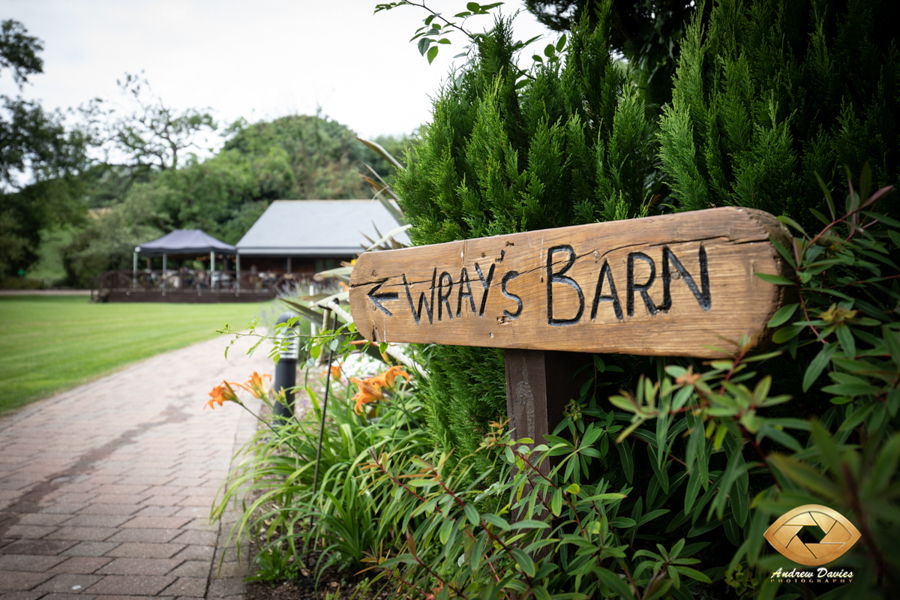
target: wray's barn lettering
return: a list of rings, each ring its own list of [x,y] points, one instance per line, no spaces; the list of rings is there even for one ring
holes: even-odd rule
[[[787,233],[772,215],[748,209],[722,208],[696,212],[499,236],[398,250],[366,253],[359,258],[351,282],[351,308],[359,331],[374,341],[396,341],[588,352],[620,352],[660,355],[722,356],[706,346],[728,346],[720,337],[736,342],[743,334],[758,335],[781,302],[784,289],[755,278],[755,272],[790,275],[768,238],[787,240]]]

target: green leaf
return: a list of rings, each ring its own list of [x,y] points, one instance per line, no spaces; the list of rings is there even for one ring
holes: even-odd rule
[[[488,523],[493,525],[505,531],[511,530],[510,524],[506,520],[499,516],[495,514],[489,513],[483,513],[481,516],[482,519]]]
[[[831,499],[839,498],[840,492],[832,481],[821,474],[818,470],[783,455],[774,454],[770,456],[770,461],[789,479],[807,489]]]
[[[695,469],[693,473],[691,473],[686,489],[684,513],[688,515],[696,499],[702,484],[701,477],[699,473],[699,469]]]
[[[892,330],[885,325],[882,329],[882,336],[886,347],[895,365],[900,366],[900,333]]]
[[[436,45],[428,49],[427,54],[427,58],[430,65],[438,54],[440,48]]]
[[[839,384],[835,384],[824,387],[822,391],[838,396],[844,396],[853,397],[867,395],[876,395],[883,391],[879,387],[866,383],[843,383]]]
[[[510,526],[512,530],[521,529],[546,529],[550,528],[550,525],[544,522],[535,520],[524,520],[522,521],[518,521],[514,523]]]
[[[456,523],[452,520],[448,519],[443,523],[439,532],[439,538],[442,544],[446,545],[449,538],[450,533],[453,527]]]
[[[576,495],[580,492],[580,488],[579,484],[575,483],[569,485],[566,491],[570,494],[574,494]]]
[[[825,465],[831,473],[836,475],[840,474],[841,460],[840,450],[828,430],[818,421],[814,421],[812,425],[811,434],[816,447],[819,451]]]
[[[630,599],[635,598],[624,580],[620,578],[614,573],[606,569],[600,567],[592,570],[600,579],[613,593],[615,598]]]
[[[555,516],[559,516],[561,512],[563,499],[562,498],[562,489],[558,488],[554,491],[552,496],[551,503],[551,511]]]
[[[836,326],[835,332],[846,357],[853,359],[856,355],[856,347],[853,333],[848,325],[844,323],[841,323]]]
[[[616,444],[617,451],[618,451],[624,475],[629,483],[633,483],[634,462],[631,444],[626,440]]]
[[[775,332],[772,339],[776,343],[781,344],[789,341],[798,335],[806,327],[802,325],[789,325],[791,326],[784,327]]]
[[[888,234],[890,238],[897,247],[900,247],[900,233],[892,229],[888,231]]]
[[[679,566],[675,566],[676,570],[682,575],[686,576],[701,582],[709,584],[711,582],[710,578],[703,573],[699,571],[687,567]]]
[[[566,36],[564,33],[558,41],[556,45],[556,51],[561,52],[565,46],[566,42]]]
[[[521,570],[530,577],[534,576],[536,571],[534,562],[525,552],[517,548],[511,548],[510,553]]]
[[[788,320],[794,314],[800,303],[794,303],[785,306],[778,310],[772,317],[766,326],[771,328],[780,326]]]
[[[868,480],[866,486],[870,493],[877,494],[881,492],[889,485],[897,470],[898,461],[900,461],[900,433],[892,436],[879,453],[872,469],[868,476]]]
[[[775,217],[780,221],[792,227],[801,233],[805,238],[808,237],[804,229],[795,221],[791,218],[785,215],[780,215]]]
[[[478,512],[474,505],[470,504],[466,504],[464,510],[466,516],[470,523],[475,526],[479,525],[480,521]]]
[[[805,373],[803,381],[803,391],[806,392],[815,382],[829,363],[832,357],[835,353],[837,349],[837,344],[833,342],[825,345],[811,362]]]
[[[794,285],[794,282],[782,276],[773,274],[759,273],[754,273],[757,277],[767,282],[779,285]]]

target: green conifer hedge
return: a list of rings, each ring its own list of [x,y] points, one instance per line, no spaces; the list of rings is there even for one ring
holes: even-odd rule
[[[615,61],[609,52],[609,3],[590,29],[585,23],[547,52],[545,60],[526,75],[513,64],[516,47],[508,22],[499,21],[492,33],[480,39],[477,57],[441,90],[421,143],[407,158],[409,167],[396,182],[416,245],[593,222],[645,216],[652,211],[693,210],[725,205],[748,206],[787,216],[808,225],[815,221],[808,208],[824,211],[817,173],[832,190],[845,188],[844,164],[856,179],[867,161],[878,186],[893,184],[900,180],[900,52],[892,26],[898,22],[898,5],[890,0],[834,2],[810,0],[785,3],[778,0],[722,0],[692,23],[684,39],[673,87],[673,100],[654,123],[627,65]],[[441,443],[461,457],[476,450],[490,422],[505,415],[505,387],[502,351],[437,345],[428,349],[430,379],[427,400],[431,427]],[[780,377],[794,380],[796,390],[805,365],[782,365]],[[637,370],[627,369],[622,381],[610,381],[611,386],[630,384]],[[897,201],[889,198],[883,212],[897,215]]]
[[[656,143],[642,100],[622,67],[613,61],[607,49],[608,19],[605,14],[595,29],[576,28],[570,39],[557,42],[556,51],[566,51],[564,64],[555,53],[529,75],[521,73],[513,63],[515,47],[508,22],[499,21],[492,33],[481,41],[476,63],[445,86],[435,103],[433,122],[427,128],[423,142],[407,157],[408,169],[397,176],[396,186],[409,222],[412,241],[418,245],[647,215],[658,182],[655,169]],[[430,426],[440,440],[459,457],[477,450],[490,420],[501,419],[506,410],[503,351],[466,347],[435,346],[428,350],[430,379],[427,396]]]
[[[671,101],[660,122],[660,160],[678,210],[692,210],[725,205],[748,206],[787,216],[811,226],[816,222],[808,208],[825,212],[816,173],[834,190],[845,187],[845,164],[858,179],[864,163],[869,162],[878,187],[896,183],[900,174],[900,52],[895,28],[900,21],[900,4],[891,0],[852,0],[847,2],[759,0],[722,0],[716,4],[705,27],[696,19],[685,33]]]

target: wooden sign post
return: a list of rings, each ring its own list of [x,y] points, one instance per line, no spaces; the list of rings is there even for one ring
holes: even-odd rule
[[[728,207],[671,215],[528,232],[396,250],[364,253],[357,261],[351,278],[350,305],[359,332],[372,342],[409,342],[506,348],[508,418],[518,437],[531,437],[538,442],[558,424],[566,401],[577,395],[566,389],[571,379],[571,358],[562,353],[615,353],[712,358],[724,356],[712,347],[729,348],[746,334],[763,344],[768,320],[783,303],[786,288],[761,281],[754,273],[791,276],[790,267],[779,255],[769,238],[790,248],[790,234],[771,214],[750,209]]]

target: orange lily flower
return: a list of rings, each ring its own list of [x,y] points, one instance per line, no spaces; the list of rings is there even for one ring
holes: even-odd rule
[[[386,383],[386,387],[392,390],[395,386],[395,379],[398,377],[404,377],[408,383],[410,380],[410,375],[406,372],[405,372],[401,366],[397,365],[390,368],[382,374]]]
[[[396,377],[404,377],[409,382],[410,376],[399,366],[394,366],[377,376],[368,379],[364,381],[357,378],[350,378],[350,381],[358,385],[359,391],[354,397],[356,401],[354,411],[358,414],[362,414],[362,406],[365,404],[385,399],[383,390],[393,390],[395,386]]]
[[[264,378],[271,381],[272,377],[268,374],[263,374],[261,377],[255,370],[249,380],[245,384],[235,383],[233,384],[249,392],[257,398],[262,400],[268,398],[268,390],[264,382]]]
[[[223,381],[221,385],[215,387],[208,395],[212,398],[204,407],[204,409],[208,407],[214,410],[216,402],[221,407],[225,401],[240,403],[239,399],[234,390],[228,382]]]
[[[331,375],[332,378],[339,379],[341,374],[341,365],[344,363],[338,363],[337,365],[333,365],[330,367]]]
[[[381,374],[368,380],[370,384],[385,388],[389,390],[394,389],[395,385],[395,381],[397,377],[404,377],[408,382],[410,378],[409,374],[405,372],[401,366],[391,367]]]
[[[359,389],[358,393],[354,396],[355,403],[354,410],[357,414],[362,414],[362,405],[385,399],[381,389],[381,385],[372,385],[372,379],[366,381],[356,378],[350,378],[350,381],[356,384]]]

